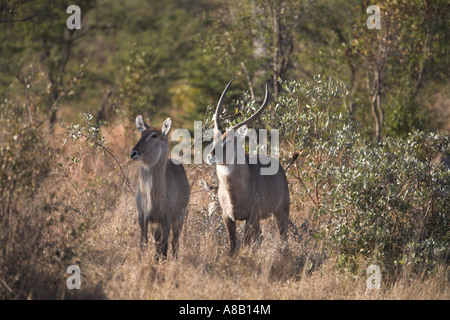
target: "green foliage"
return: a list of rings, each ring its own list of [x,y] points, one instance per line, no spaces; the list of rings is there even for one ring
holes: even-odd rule
[[[437,128],[427,108],[434,104],[433,95],[448,86],[449,51],[448,4],[444,1],[381,1],[382,30],[368,30],[366,26],[368,1],[205,1],[172,0],[111,2],[104,0],[61,1],[57,0],[9,0],[0,5],[0,216],[0,295],[10,297],[32,297],[33,278],[44,272],[42,287],[48,288],[45,280],[61,282],[61,267],[76,257],[77,251],[70,241],[81,241],[93,216],[114,204],[114,183],[99,174],[88,178],[84,189],[70,178],[70,170],[83,166],[83,155],[72,152],[59,158],[64,146],[53,147],[51,132],[57,116],[69,123],[80,113],[82,122],[64,125],[66,136],[81,149],[89,144],[92,154],[102,153],[115,165],[108,164],[127,192],[134,193],[123,167],[99,132],[104,123],[95,115],[101,109],[115,109],[131,121],[139,113],[154,121],[169,114],[188,128],[206,112],[206,127],[210,126],[215,105],[226,83],[234,77],[235,81],[229,93],[222,117],[227,127],[245,119],[258,108],[266,82],[275,98],[257,125],[279,129],[287,159],[295,149],[301,152],[299,169],[292,168],[292,176],[297,179],[301,195],[310,205],[310,217],[317,237],[338,253],[340,266],[350,266],[360,260],[378,262],[387,270],[432,268],[448,255],[449,171],[432,163],[438,151],[449,152],[448,135],[428,133],[416,130],[433,131]],[[50,172],[70,183],[69,188],[77,193],[77,203],[56,203],[54,194],[44,192],[55,182],[48,177]],[[367,141],[372,129],[371,100],[381,97],[383,144],[375,145]],[[82,12],[82,30],[70,31],[66,28],[67,7],[71,4],[80,5]],[[74,222],[69,211],[84,216]],[[336,81],[315,74],[331,75]],[[309,80],[287,81],[304,77]],[[62,225],[63,233],[54,231]]]
[[[0,22],[2,26],[2,37],[0,41],[0,55],[5,58],[0,61],[0,69],[2,73],[0,80],[0,95],[6,94],[9,85],[22,73],[27,73],[29,64],[38,65],[48,80],[51,93],[47,96],[46,103],[49,109],[58,97],[64,83],[70,80],[71,63],[70,59],[76,42],[81,35],[79,31],[69,31],[66,26],[66,20],[69,16],[66,12],[67,6],[75,4],[82,8],[82,17],[92,9],[96,1],[90,0],[65,1],[53,0],[26,0],[24,1],[9,1],[1,6],[0,11],[1,15]],[[84,61],[86,55],[79,58]]]
[[[297,150],[304,155],[300,171],[296,175],[303,188],[303,195],[309,197],[317,207],[323,203],[326,190],[330,187],[330,167],[341,162],[343,150],[350,148],[354,139],[352,135],[355,125],[350,120],[347,113],[342,104],[347,92],[344,85],[329,78],[325,79],[319,75],[314,77],[313,81],[286,81],[282,82],[283,91],[278,100],[272,112],[269,116],[272,120],[272,128],[279,128],[282,137],[290,147],[286,157],[291,156],[293,150]]]
[[[407,267],[411,270],[430,270],[446,259],[449,249],[450,170],[433,162],[440,152],[448,152],[450,147],[450,137],[442,133],[438,134],[413,131],[404,139],[386,138],[380,146],[366,141],[357,130],[358,126],[344,113],[340,112],[346,89],[336,82],[315,77],[312,82],[292,81],[283,83],[284,91],[276,108],[278,125],[282,128],[287,142],[294,148],[300,151],[301,163],[299,171],[292,173],[299,181],[301,193],[314,204],[310,216],[316,229],[316,237],[338,253],[340,266],[357,268],[362,259],[367,263],[376,262],[383,266],[385,271],[395,273]]]
[[[204,114],[207,105],[215,104],[225,83],[234,76],[236,93],[247,89],[253,98],[263,95],[263,84],[268,83],[275,98],[281,93],[280,80],[303,78],[312,79],[313,74],[329,75],[346,83],[348,92],[344,102],[352,116],[365,125],[363,136],[370,136],[374,121],[371,111],[371,99],[379,94],[384,117],[381,122],[383,136],[405,137],[413,128],[430,131],[436,125],[424,106],[433,107],[430,96],[443,88],[448,80],[449,35],[447,6],[445,1],[380,1],[382,30],[369,30],[366,26],[368,1],[300,1],[271,0],[262,2],[248,1],[184,1],[174,0],[109,2],[105,0],[56,1],[9,1],[0,8],[2,32],[0,55],[7,58],[0,60],[0,96],[4,96],[16,79],[27,73],[28,66],[32,64],[42,70],[48,92],[43,104],[50,109],[59,98],[64,86],[78,70],[81,61],[88,61],[83,82],[69,99],[63,98],[74,112],[67,112],[69,117],[75,116],[88,106],[96,118],[110,117],[114,112],[125,113],[130,122],[138,112],[156,120],[170,115],[187,127]],[[79,5],[82,12],[82,30],[69,31],[64,24],[68,16],[66,9],[69,4]],[[58,108],[53,108],[50,121],[55,124]],[[380,73],[379,93],[376,87],[376,73]],[[109,91],[108,98],[101,98]]]
[[[430,134],[414,131],[404,139],[386,138],[381,146],[374,146],[357,141],[352,147],[349,157],[351,161],[333,169],[334,184],[329,194],[330,202],[320,210],[320,214],[332,217],[322,231],[329,237],[332,243],[339,246],[340,250],[341,263],[350,263],[357,255],[379,262],[389,271],[395,271],[406,265],[413,270],[431,269],[439,262],[445,261],[449,248],[449,216],[450,200],[448,196],[450,189],[450,170],[436,165],[433,161],[438,154],[438,150],[449,150],[449,137],[442,134]]]
[[[116,27],[120,32],[116,38],[122,39],[122,43],[118,43],[120,50],[120,55],[117,60],[120,65],[117,72],[120,78],[117,84],[118,88],[118,104],[123,106],[127,109],[130,121],[138,114],[142,114],[151,119],[155,117],[166,117],[169,110],[175,110],[179,109],[196,113],[194,109],[199,108],[203,92],[195,92],[197,82],[195,77],[203,71],[196,69],[200,65],[198,53],[203,50],[197,42],[199,34],[204,30],[205,24],[200,15],[201,11],[210,6],[203,2],[197,2],[194,7],[187,2],[173,1],[153,1],[148,3],[138,2],[130,2],[126,4],[126,10],[134,13],[127,27],[121,29],[122,23]],[[180,101],[180,94],[185,100]],[[196,98],[195,102],[189,101]]]

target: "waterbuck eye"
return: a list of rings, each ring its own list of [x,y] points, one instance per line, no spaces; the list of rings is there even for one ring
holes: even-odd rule
[[[148,141],[152,138],[156,138],[157,137],[157,133],[155,132],[152,133],[147,137],[145,141]]]

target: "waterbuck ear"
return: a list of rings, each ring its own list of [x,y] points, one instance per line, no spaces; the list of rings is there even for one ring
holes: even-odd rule
[[[150,127],[146,124],[141,115],[139,115],[136,117],[135,124],[136,122],[136,127],[138,131],[142,132],[149,128]]]
[[[162,126],[162,129],[161,129],[163,136],[167,137],[169,133],[171,128],[172,122],[170,118],[167,118],[164,122]]]

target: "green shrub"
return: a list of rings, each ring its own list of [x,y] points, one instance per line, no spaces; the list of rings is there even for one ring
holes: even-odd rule
[[[292,170],[291,174],[299,180],[300,195],[311,204],[310,218],[316,231],[316,237],[335,252],[341,267],[351,267],[357,272],[359,263],[377,263],[394,276],[406,268],[416,271],[431,270],[448,256],[449,243],[450,171],[433,163],[439,152],[449,152],[449,135],[413,131],[404,139],[385,138],[381,145],[361,139],[357,124],[351,120],[343,105],[346,94],[344,86],[329,79],[322,79],[317,76],[311,82],[301,81],[282,82],[284,91],[280,96],[274,110],[273,126],[279,128],[287,144],[301,152],[299,170]]]
[[[342,151],[351,148],[354,138],[355,124],[349,118],[342,103],[347,93],[344,85],[329,78],[325,80],[319,75],[314,77],[313,81],[308,82],[303,79],[299,81],[285,81],[281,83],[284,91],[279,97],[273,110],[273,117],[268,113],[267,117],[272,117],[272,127],[280,130],[281,137],[290,148],[284,148],[288,150],[286,158],[290,158],[294,149],[300,151],[301,157],[301,165],[299,171],[295,175],[302,186],[300,190],[302,195],[309,198],[318,209],[325,200],[326,193],[330,186],[331,180],[331,168],[346,160],[340,157],[348,153]]]
[[[362,256],[370,260],[377,261],[382,264],[386,270],[398,272],[404,265],[410,270],[431,269],[448,254],[450,193],[450,171],[434,164],[439,148],[449,149],[449,137],[443,134],[425,133],[416,131],[411,133],[404,139],[396,139],[386,138],[381,146],[370,145],[359,142],[354,145],[349,155],[351,161],[333,169],[334,183],[330,193],[330,202],[326,208],[322,208],[321,215],[332,215],[331,223],[322,229],[333,243],[339,246],[341,263],[349,263],[357,256]]]

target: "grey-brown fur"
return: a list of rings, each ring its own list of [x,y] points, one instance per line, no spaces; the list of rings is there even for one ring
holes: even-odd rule
[[[141,133],[141,138],[130,153],[130,157],[141,162],[139,174],[138,190],[136,196],[136,202],[138,213],[138,219],[141,231],[140,244],[144,247],[148,242],[147,234],[149,226],[156,245],[157,257],[166,258],[167,254],[170,229],[172,229],[172,247],[173,257],[177,256],[179,237],[182,230],[190,195],[190,186],[182,164],[175,164],[169,157],[169,147],[168,136],[171,126],[170,118],[165,121],[161,130],[148,126],[139,115],[136,119],[136,127]]]
[[[278,171],[273,175],[261,175],[261,168],[269,166],[266,156],[262,155],[253,156],[245,155],[245,164],[237,164],[236,157],[238,148],[243,146],[235,141],[234,146],[234,161],[227,163],[226,158],[221,159],[215,159],[216,153],[213,148],[210,159],[216,163],[217,174],[219,181],[218,198],[223,211],[223,218],[228,234],[231,253],[235,252],[237,244],[236,233],[236,221],[246,221],[244,235],[244,242],[248,243],[253,239],[258,239],[260,235],[260,219],[269,218],[272,214],[275,216],[282,241],[287,241],[287,235],[289,218],[290,198],[287,180],[283,169],[278,162]],[[224,91],[217,106],[215,120],[215,149],[221,146],[226,149],[230,131],[242,126],[242,122],[226,132],[222,132],[219,120],[220,113],[224,96],[231,82],[230,82]],[[263,104],[255,114],[260,115],[267,105],[268,90],[266,86],[266,98]],[[243,123],[248,123],[258,118],[253,115]],[[250,161],[253,157],[258,157],[256,163]],[[273,162],[278,161],[270,157]]]

